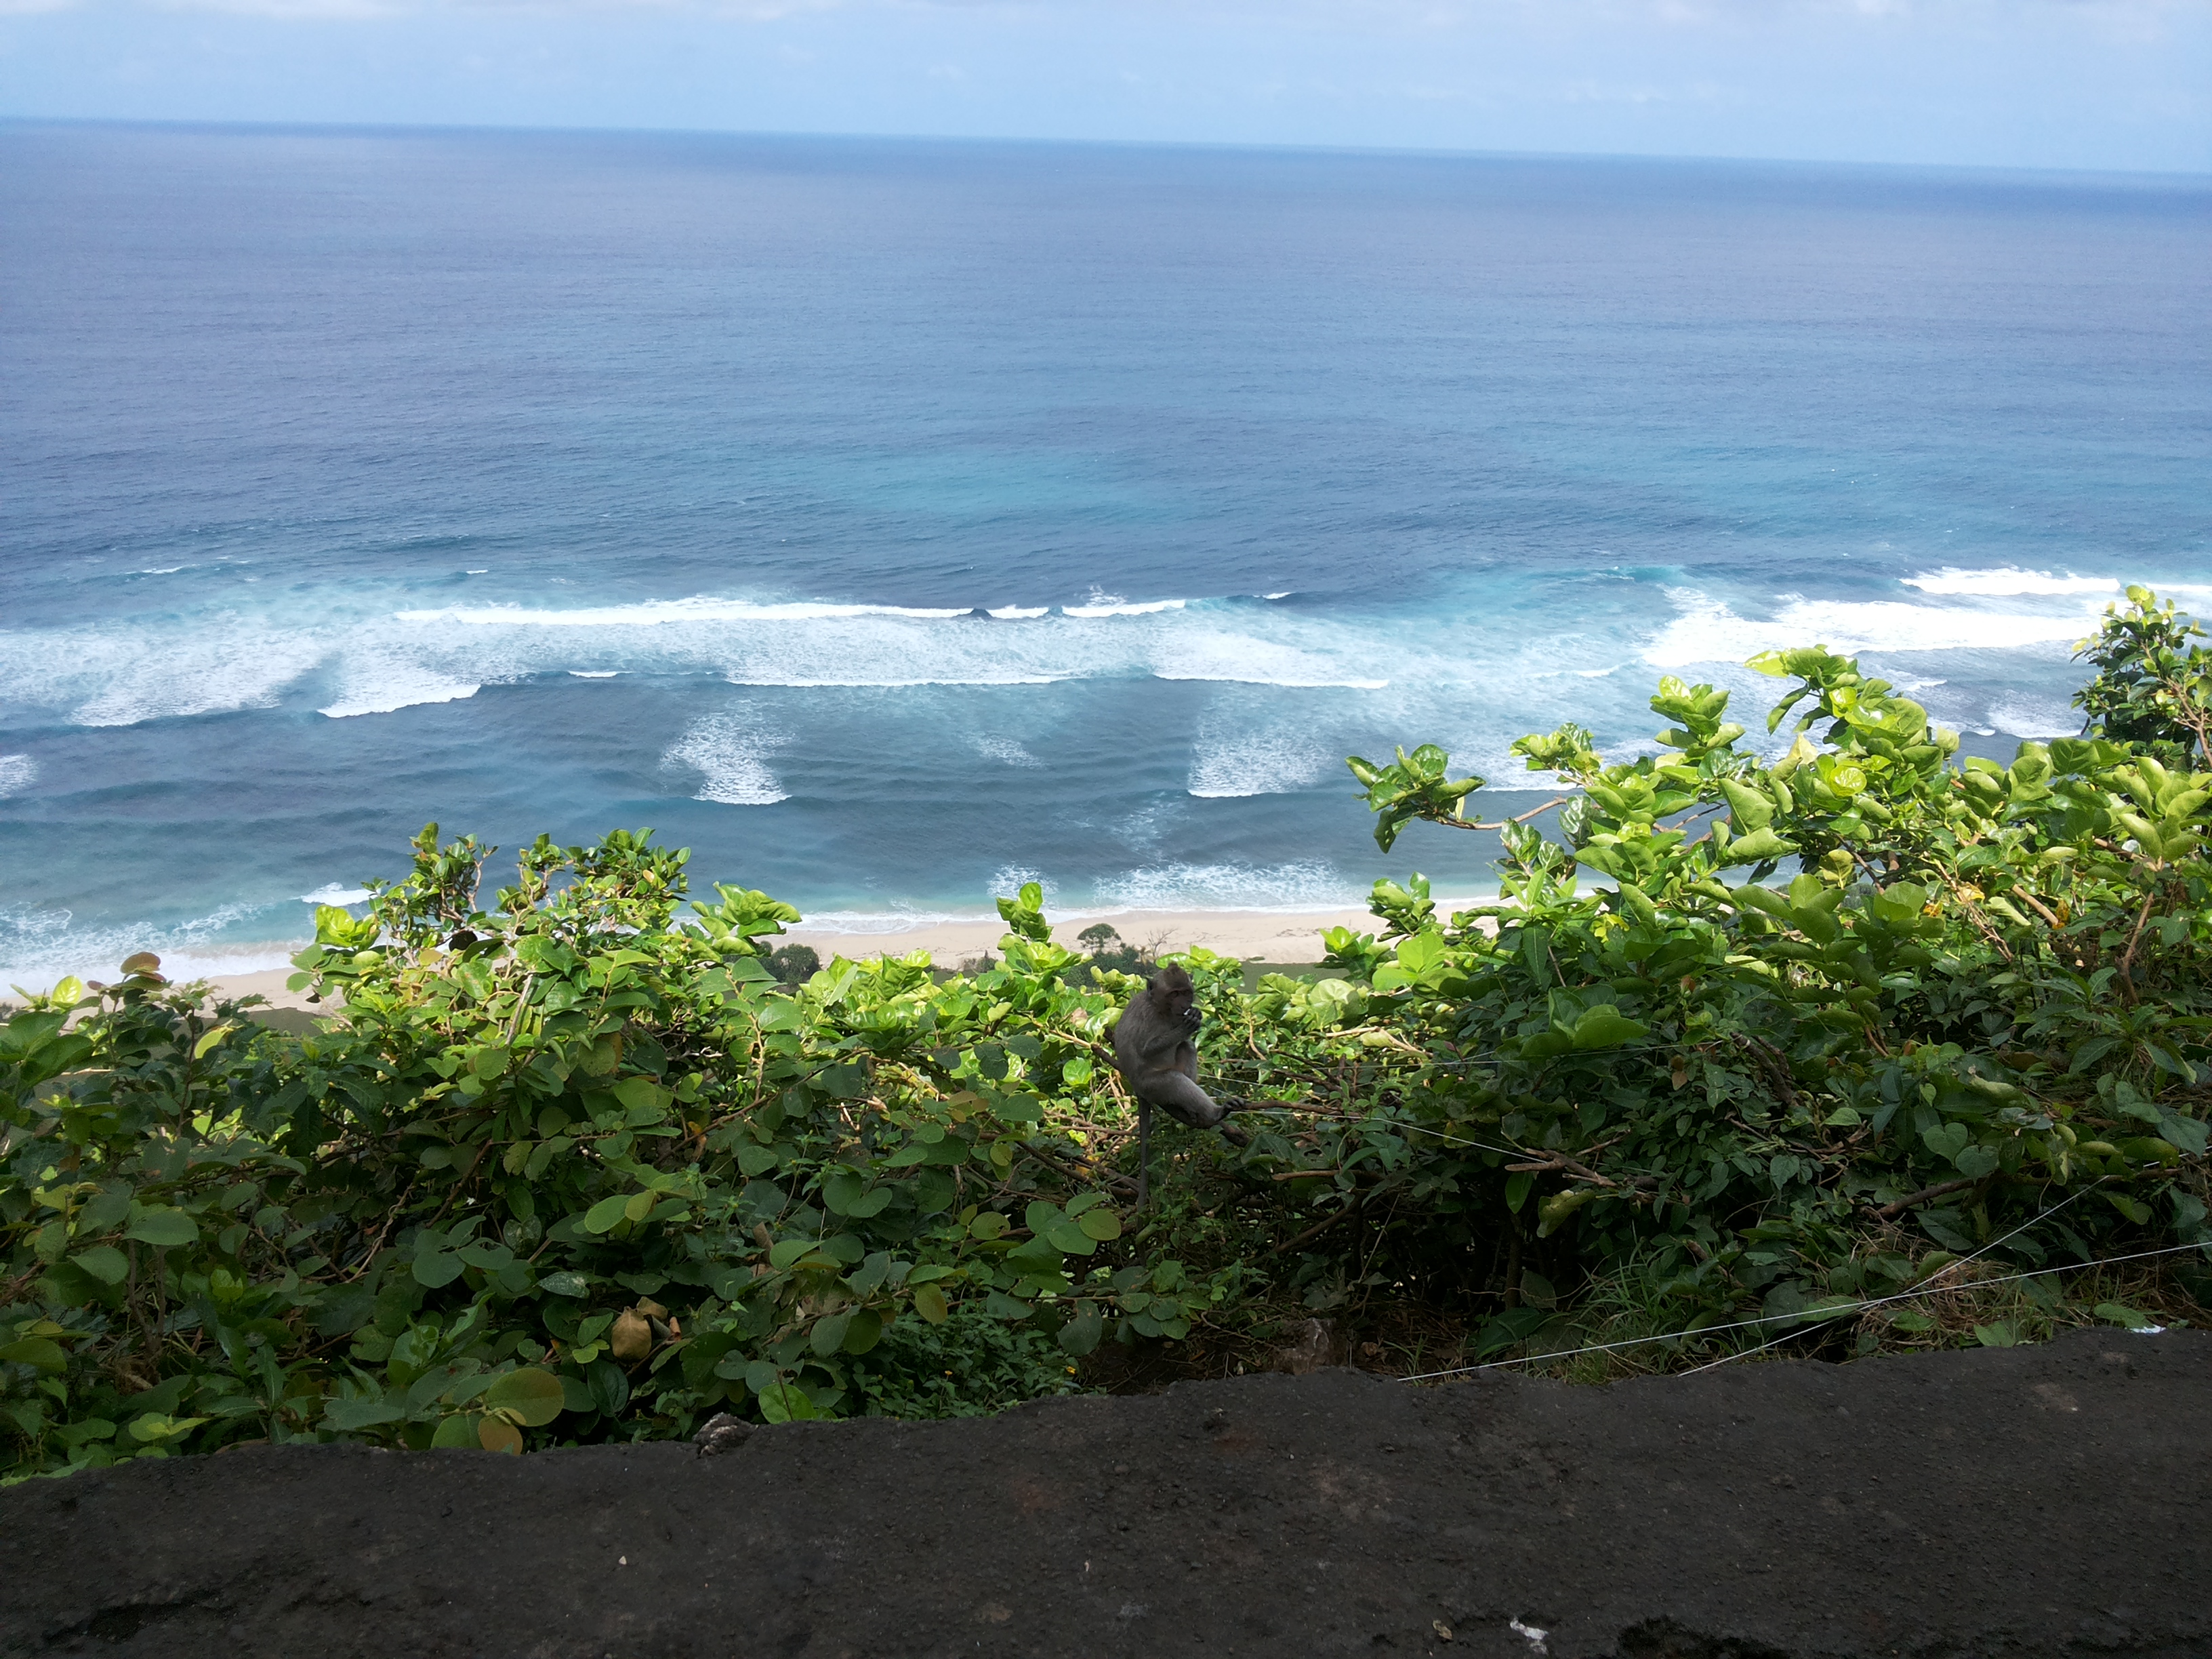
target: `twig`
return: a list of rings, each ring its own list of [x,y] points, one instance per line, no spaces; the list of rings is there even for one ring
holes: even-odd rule
[[[1874,1213],[1884,1219],[1891,1218],[1906,1209],[1933,1199],[1975,1186],[1984,1177],[1965,1177],[1931,1186],[1875,1210]]]
[[[1456,827],[1480,830],[1498,830],[1509,824],[1523,824],[1554,808],[1571,802],[1576,798],[1571,794],[1559,795],[1524,814],[1495,822],[1458,820],[1437,820]]]
[[[1361,1207],[1359,1201],[1354,1201],[1341,1207],[1322,1220],[1270,1250],[1267,1254],[1271,1255],[1283,1254],[1296,1249]]]

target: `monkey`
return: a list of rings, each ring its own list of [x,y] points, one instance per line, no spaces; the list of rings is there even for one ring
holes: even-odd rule
[[[1131,1002],[1110,1032],[1116,1066],[1139,1098],[1140,1208],[1149,1200],[1149,1126],[1151,1108],[1157,1104],[1193,1128],[1219,1130],[1235,1144],[1244,1144],[1245,1136],[1224,1122],[1233,1105],[1215,1101],[1198,1085],[1194,1037],[1201,1022],[1192,981],[1182,965],[1171,963],[1162,969]]]

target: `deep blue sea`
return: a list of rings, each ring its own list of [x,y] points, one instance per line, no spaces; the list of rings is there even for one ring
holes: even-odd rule
[[[405,839],[428,818],[505,845],[647,824],[696,851],[694,877],[769,889],[819,919],[973,915],[1029,875],[1063,908],[1336,906],[1414,868],[1455,893],[1482,884],[1488,838],[1417,828],[1384,859],[1341,759],[1432,739],[1499,784],[1526,789],[1510,740],[1575,718],[1626,755],[1650,744],[1659,675],[1727,684],[1755,715],[1774,689],[1740,664],[1767,645],[1820,641],[1862,653],[1987,750],[2073,728],[2071,647],[2125,580],[2212,599],[2212,180],[1589,160],[714,137],[15,126],[0,135],[0,984],[102,969],[144,945],[199,971],[276,965],[324,897],[400,871]]]

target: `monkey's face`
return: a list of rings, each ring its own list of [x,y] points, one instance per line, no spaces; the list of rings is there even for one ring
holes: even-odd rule
[[[1152,981],[1151,991],[1161,1012],[1171,1022],[1195,1030],[1201,1018],[1196,1007],[1194,986],[1187,972],[1178,964],[1170,964]]]

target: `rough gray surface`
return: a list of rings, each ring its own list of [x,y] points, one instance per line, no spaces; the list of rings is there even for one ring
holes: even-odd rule
[[[1045,1401],[987,1421],[787,1425],[716,1459],[672,1444],[497,1455],[295,1448],[132,1466],[0,1492],[0,1651],[224,1656],[851,1656],[1462,1655],[1538,1659],[1512,1620],[1546,1632],[1549,1659],[1785,1659],[2212,1653],[2212,1334],[2079,1334],[2049,1346],[1864,1361],[1760,1364],[1589,1390],[1502,1376],[1420,1389],[1341,1370],[1179,1386],[1159,1396]]]

